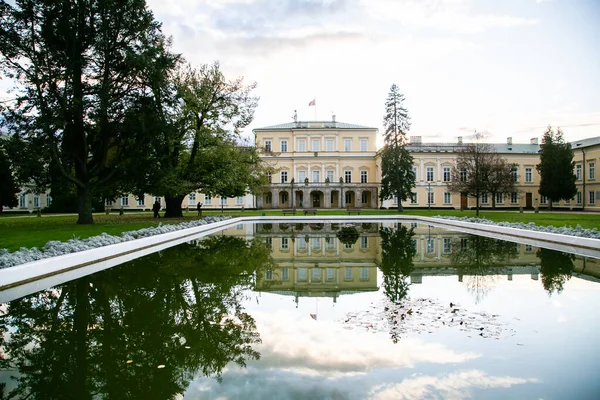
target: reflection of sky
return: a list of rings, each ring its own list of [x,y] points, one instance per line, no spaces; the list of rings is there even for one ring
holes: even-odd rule
[[[531,280],[528,276],[514,276],[512,281],[498,276],[488,294],[476,305],[473,293],[454,277],[423,277],[423,284],[411,286],[410,297],[428,297],[444,302],[453,302],[472,311],[484,311],[498,314],[515,332],[514,336],[499,340],[471,337],[457,329],[448,329],[422,335],[410,334],[394,344],[386,333],[348,327],[343,324],[345,313],[368,309],[382,299],[382,293],[367,293],[340,296],[335,304],[331,298],[301,298],[297,308],[293,297],[262,293],[251,293],[245,306],[255,319],[263,342],[257,349],[261,352],[261,360],[250,363],[244,370],[233,365],[224,371],[222,384],[204,376],[192,382],[185,395],[186,399],[206,398],[293,399],[315,398],[342,399],[499,398],[593,398],[600,388],[594,372],[600,367],[600,353],[595,338],[600,322],[594,308],[600,298],[600,285],[574,278],[566,283],[563,293],[549,297],[538,281]],[[311,313],[318,313],[317,321],[310,318]]]

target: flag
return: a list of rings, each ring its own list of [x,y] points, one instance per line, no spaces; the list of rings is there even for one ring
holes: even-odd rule
[[[312,319],[317,320],[317,314],[310,314],[311,318],[314,318]]]
[[[311,106],[316,106],[316,99],[314,99],[310,102],[309,102],[308,106],[310,107]]]

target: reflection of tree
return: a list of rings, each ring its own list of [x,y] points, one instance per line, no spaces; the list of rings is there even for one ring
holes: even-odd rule
[[[358,239],[360,235],[356,227],[352,226],[344,226],[336,233],[337,239],[343,244],[353,245]]]
[[[385,293],[391,301],[396,302],[400,301],[407,296],[410,284],[408,278],[413,270],[413,258],[416,254],[416,250],[411,239],[414,235],[413,228],[409,229],[405,226],[401,226],[397,229],[385,228],[380,229],[380,235],[382,239],[382,259],[379,267],[383,274],[383,284]]]
[[[493,286],[497,278],[499,272],[497,267],[506,267],[508,261],[518,256],[518,245],[511,242],[480,236],[472,235],[468,235],[461,238],[453,244],[453,250],[450,257],[452,263],[457,269],[458,274],[468,277],[466,282],[468,289],[474,296],[476,303],[479,303],[488,293]]]
[[[571,278],[574,267],[574,255],[553,250],[541,248],[537,251],[536,255],[540,260],[540,270],[542,283],[545,290],[551,295],[555,292],[559,295],[564,288],[564,283]]]
[[[253,318],[245,312],[240,303],[246,289],[252,287],[255,274],[259,274],[271,262],[268,248],[258,241],[247,242],[242,239],[224,236],[204,240],[196,244],[185,244],[76,281],[11,302],[7,314],[0,322],[2,331],[12,333],[1,338],[5,353],[1,362],[2,368],[18,372],[16,379],[17,387],[9,394],[18,398],[43,399],[71,398],[76,399],[108,398],[129,399],[169,399],[183,393],[194,376],[200,373],[220,379],[222,370],[230,361],[244,367],[246,360],[261,357],[252,347],[260,341]]]

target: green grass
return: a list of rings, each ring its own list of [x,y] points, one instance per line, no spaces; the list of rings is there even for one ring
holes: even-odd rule
[[[76,225],[77,215],[59,216],[45,215],[41,218],[33,216],[13,217],[5,215],[0,218],[0,248],[5,248],[10,251],[14,251],[20,248],[42,247],[50,240],[66,241],[73,238],[82,239],[98,235],[104,232],[113,235],[118,235],[124,232],[149,227],[157,226],[159,222],[165,224],[172,224],[198,219],[195,212],[184,213],[184,218],[178,219],[154,219],[151,212],[147,213],[126,213],[122,216],[114,214],[109,215],[101,214],[94,215],[95,224],[91,225]],[[600,227],[600,214],[588,213],[583,214],[573,213],[525,213],[502,211],[482,211],[479,216],[498,222],[532,222],[544,226],[552,225],[556,227],[567,226],[575,227],[579,225],[588,229]],[[394,210],[365,210],[360,215],[390,215],[425,216],[448,215],[462,217],[466,216],[475,217],[475,211],[417,210],[407,210],[400,215]],[[229,212],[224,213],[233,216],[272,215],[282,216],[281,211],[262,211]],[[348,215],[344,210],[319,210],[319,215]],[[205,211],[202,215],[223,215],[218,211]]]

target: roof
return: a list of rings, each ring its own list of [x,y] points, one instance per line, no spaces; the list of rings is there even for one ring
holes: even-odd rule
[[[405,147],[411,152],[447,152],[452,153],[461,151],[468,143],[458,144],[460,143],[410,143]],[[493,151],[500,154],[537,154],[541,147],[537,144],[521,144],[517,143],[513,144],[501,143],[489,143]]]
[[[570,142],[571,145],[573,150],[580,148],[588,147],[596,145],[600,145],[600,136],[597,137],[589,138],[588,138],[576,141]]]
[[[377,130],[377,128],[360,125],[334,121],[328,120],[330,121],[302,121],[292,122],[280,124],[259,128],[252,129],[255,131],[274,130],[308,129],[358,129],[362,130],[366,129],[373,130]]]

